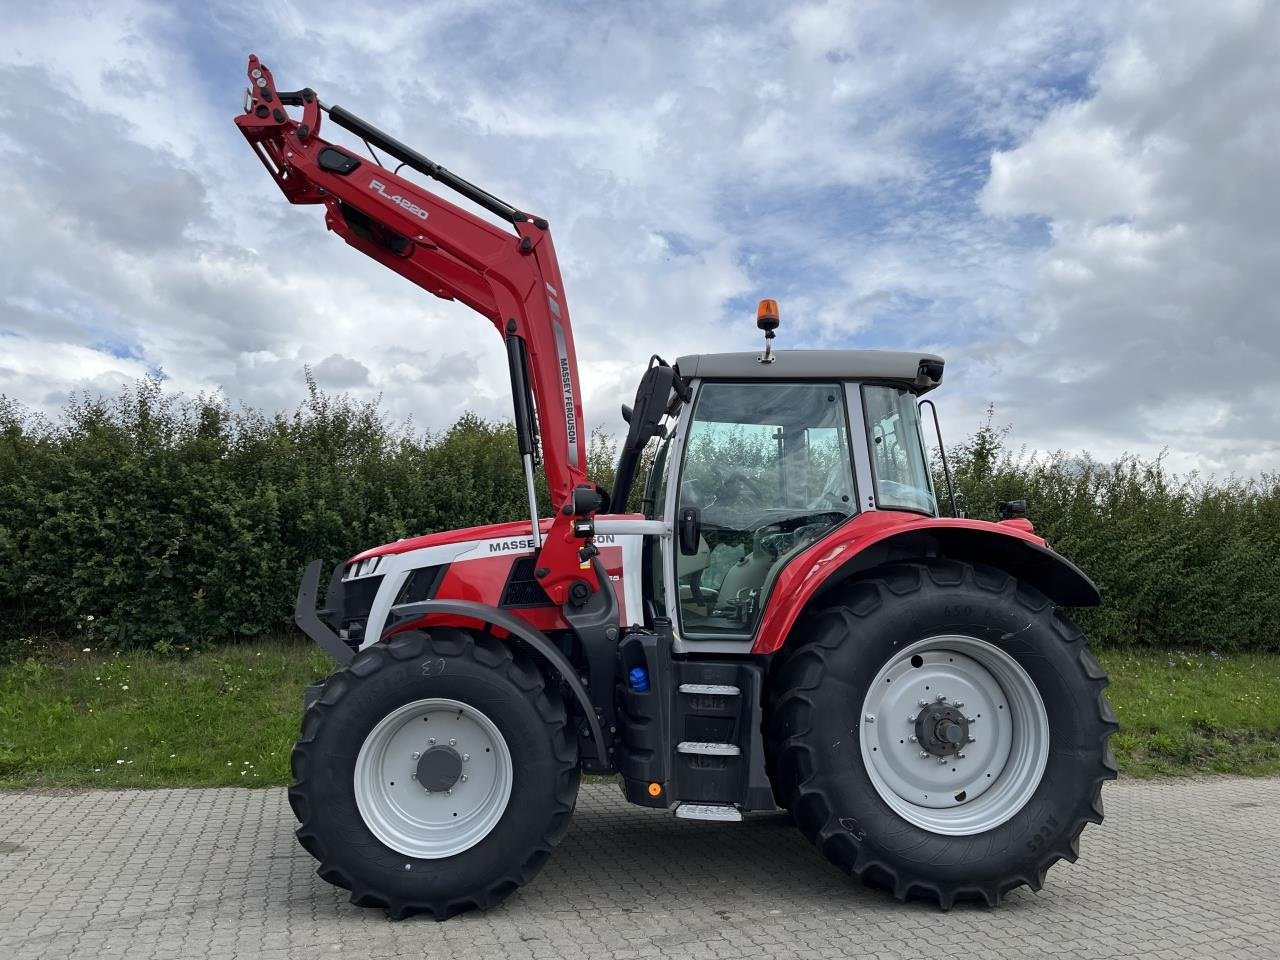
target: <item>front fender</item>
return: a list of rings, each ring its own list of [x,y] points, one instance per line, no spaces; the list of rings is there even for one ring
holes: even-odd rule
[[[458,617],[491,625],[519,638],[536,652],[556,673],[578,703],[588,727],[600,764],[607,765],[609,757],[606,740],[598,715],[587,690],[570,661],[544,634],[507,612],[488,605],[471,601],[446,599],[423,601],[392,607],[389,623],[380,638],[385,640],[395,632],[414,626],[432,616]],[[322,560],[316,560],[307,566],[296,602],[295,619],[299,627],[342,666],[349,665],[357,654],[321,618],[315,606],[322,564]],[[319,686],[311,685],[305,702],[309,705],[318,694]]]
[[[506,611],[474,601],[446,599],[432,599],[392,607],[388,624],[383,633],[383,640],[400,631],[423,622],[430,616],[458,617],[482,622],[505,631],[526,643],[552,667],[576,700],[588,725],[591,737],[597,752],[597,760],[603,767],[607,766],[609,756],[603,731],[595,707],[587,690],[571,662],[547,636]]]
[[[1024,520],[996,523],[975,520],[930,517],[894,511],[875,511],[856,516],[792,560],[780,573],[774,585],[752,652],[769,655],[781,647],[800,614],[821,592],[858,573],[892,562],[933,557],[942,557],[994,566],[1040,590],[1056,604],[1064,606],[1097,606],[1101,598],[1096,586],[1079,568],[1049,548],[1045,540],[1032,533]]]

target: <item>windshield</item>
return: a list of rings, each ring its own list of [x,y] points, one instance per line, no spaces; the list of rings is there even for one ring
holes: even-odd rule
[[[865,386],[862,390],[877,503],[881,509],[903,509],[937,515],[937,507],[920,428],[919,414],[914,394],[905,389],[881,386]]]

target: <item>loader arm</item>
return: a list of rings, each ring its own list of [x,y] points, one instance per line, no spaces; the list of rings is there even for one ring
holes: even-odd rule
[[[279,92],[268,67],[250,55],[244,112],[234,120],[290,203],[325,205],[325,225],[356,249],[438,297],[458,300],[489,320],[506,342],[513,389],[516,426],[529,490],[540,582],[555,602],[564,603],[585,596],[580,581],[594,592],[600,585],[593,569],[592,517],[600,501],[586,477],[586,442],[573,332],[548,222],[516,209],[442,167],[340,107],[324,105],[311,89]],[[510,230],[492,224],[394,172],[406,165],[458,192],[510,224]],[[320,137],[323,116],[400,161],[395,170]],[[544,468],[555,513],[554,525],[543,540],[537,521],[532,472],[538,463]],[[302,107],[302,119],[291,117],[285,107]]]

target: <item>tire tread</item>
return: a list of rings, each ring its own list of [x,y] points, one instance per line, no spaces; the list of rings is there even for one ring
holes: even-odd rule
[[[1039,591],[998,570],[943,559],[920,563],[904,563],[884,570],[878,578],[853,581],[843,602],[813,613],[806,624],[807,642],[787,652],[781,667],[771,678],[770,709],[765,725],[766,747],[775,793],[808,839],[834,864],[856,879],[890,888],[899,901],[919,896],[934,900],[945,911],[959,898],[977,898],[994,907],[1010,891],[1025,885],[1038,892],[1049,869],[1060,860],[1075,862],[1079,855],[1079,837],[1087,824],[1103,822],[1101,787],[1118,776],[1108,739],[1119,725],[1104,692],[1108,677],[1086,647],[1086,636]],[[953,587],[964,584],[1006,596],[1034,616],[1049,610],[1053,628],[1060,642],[1075,649],[1083,681],[1093,688],[1100,738],[1098,767],[1058,844],[1049,848],[1035,864],[1034,872],[981,884],[941,883],[926,877],[912,876],[882,857],[868,857],[859,842],[842,826],[835,812],[837,805],[815,774],[817,764],[804,738],[810,727],[807,719],[817,708],[812,696],[827,669],[827,655],[866,630],[862,621],[882,606],[886,593],[901,598],[923,589],[926,579],[937,587]]]
[[[290,762],[294,780],[288,791],[289,802],[300,824],[295,834],[300,844],[319,862],[317,874],[328,882],[351,892],[351,901],[355,906],[384,908],[393,921],[424,913],[440,922],[469,909],[489,909],[534,878],[568,829],[576,803],[580,777],[576,745],[570,736],[565,707],[557,689],[549,685],[537,667],[525,657],[517,657],[508,645],[489,634],[476,634],[456,628],[439,628],[430,632],[409,631],[361,651],[350,664],[329,678],[320,697],[304,713],[301,736],[291,752]],[[560,766],[555,783],[555,810],[541,842],[483,890],[452,898],[407,899],[356,884],[347,872],[329,862],[330,854],[321,831],[315,825],[308,796],[308,777],[321,760],[312,754],[316,739],[326,721],[334,718],[344,698],[364,679],[404,661],[430,653],[438,657],[468,657],[487,669],[497,670],[528,695],[548,728],[555,757]]]

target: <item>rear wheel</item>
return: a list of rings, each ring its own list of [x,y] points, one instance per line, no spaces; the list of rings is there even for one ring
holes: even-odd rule
[[[1085,648],[1085,638],[1043,595],[997,570],[944,561],[888,567],[875,578],[851,583],[842,604],[819,611],[800,625],[789,655],[773,675],[767,735],[775,791],[803,831],[831,861],[857,877],[890,887],[898,897],[929,896],[947,908],[959,897],[977,897],[995,905],[1004,893],[1025,883],[1038,890],[1048,869],[1059,859],[1075,860],[1084,824],[1102,820],[1101,784],[1116,775],[1107,740],[1117,724],[1103,694],[1106,676]]]
[[[288,793],[300,825],[296,836],[320,863],[319,876],[350,892],[356,905],[384,907],[395,919],[424,911],[440,920],[467,909],[492,907],[536,874],[569,825],[578,787],[577,751],[569,737],[564,706],[536,668],[493,637],[440,628],[430,633],[408,632],[370,648],[328,680],[318,701],[308,710],[291,760],[296,781]]]

